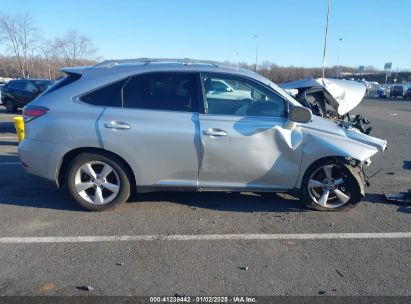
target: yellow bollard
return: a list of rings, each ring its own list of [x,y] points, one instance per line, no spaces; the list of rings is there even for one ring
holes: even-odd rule
[[[16,116],[13,118],[14,122],[16,131],[17,133],[19,143],[20,142],[24,139],[25,135],[24,122],[23,117],[19,116]]]

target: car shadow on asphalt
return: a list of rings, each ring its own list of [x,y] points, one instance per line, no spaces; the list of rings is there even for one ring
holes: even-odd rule
[[[303,212],[308,211],[297,199],[291,198],[284,198],[274,194],[268,195],[266,194],[262,195],[250,193],[230,193],[218,192],[214,193],[182,192],[156,192],[140,194],[134,194],[128,199],[128,204],[133,204],[146,203],[155,204],[160,203],[171,203],[183,205],[193,208],[212,209],[212,210],[238,212]],[[19,186],[9,187],[0,185],[0,205],[10,205],[34,208],[52,209],[66,211],[79,211],[83,212],[84,210],[72,200],[65,186],[58,190],[53,186],[28,176],[23,172],[16,177],[19,179]],[[154,204],[153,208],[158,208]]]
[[[130,198],[129,203],[150,202],[154,203],[159,202],[169,202],[187,206],[191,208],[195,208],[210,209],[220,211],[243,212],[302,212],[309,211],[296,198],[286,195],[270,193],[259,194],[255,193],[223,192],[182,192],[184,191],[170,192],[156,192],[140,194],[135,194]]]
[[[57,189],[51,186],[47,187],[40,187],[43,189],[43,193],[48,193],[50,194],[46,197],[33,191],[26,191],[26,189],[21,189],[21,193],[13,195],[8,195],[0,201],[0,205],[11,205],[15,206],[35,208],[46,209],[51,209],[65,211],[85,211],[71,199],[67,192],[62,189]]]
[[[207,193],[185,192],[154,192],[147,194],[137,194],[128,200],[128,204],[148,203],[153,204],[162,203],[171,203],[185,205],[191,208],[212,209],[210,210],[237,212],[302,212],[309,211],[297,201],[281,198],[273,194],[272,198],[246,195],[235,193]],[[31,189],[20,189],[19,193],[8,195],[0,202],[3,205],[10,205],[34,208],[52,209],[66,211],[78,211],[83,212],[84,210],[73,201],[65,188],[59,190],[49,186],[45,186],[38,183],[35,192],[32,186]],[[48,193],[46,198],[44,193]]]
[[[5,205],[25,207],[47,209],[52,209],[66,211],[85,211],[73,201],[66,190],[67,189],[58,189],[52,185],[43,182],[30,177],[22,170],[18,170],[18,173],[14,172],[13,177],[19,181],[14,185],[2,183],[2,178],[0,178],[0,205]]]
[[[304,207],[298,199],[291,197],[284,197],[280,194],[266,194],[262,195],[253,193],[247,193],[205,192],[201,193],[197,192],[181,192],[183,191],[171,192],[156,192],[140,194],[133,194],[127,202],[128,204],[151,203],[149,204],[168,203],[183,205],[192,208],[197,208],[233,212],[295,212],[309,212],[310,210]],[[84,210],[72,200],[66,188],[57,189],[51,185],[48,185],[30,177],[22,177],[25,186],[21,186],[15,191],[4,191],[0,185],[0,192],[4,192],[1,198],[0,205],[10,205],[35,208],[52,209],[65,211],[84,212]],[[397,206],[396,212],[411,214],[411,205],[404,203],[387,201],[382,194],[367,194],[364,201],[374,204],[392,205]]]

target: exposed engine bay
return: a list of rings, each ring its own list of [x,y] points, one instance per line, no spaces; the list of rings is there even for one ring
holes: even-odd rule
[[[356,107],[364,97],[366,88],[362,83],[350,81],[331,79],[323,79],[308,79],[287,83],[281,86],[285,90],[304,106],[310,108],[314,115],[330,119],[334,121],[341,126],[348,129],[353,128],[365,134],[370,134],[372,128],[368,119],[359,114],[350,116],[349,111]]]

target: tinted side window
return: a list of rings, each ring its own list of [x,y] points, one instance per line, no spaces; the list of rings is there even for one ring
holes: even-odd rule
[[[255,116],[278,117],[283,117],[287,116],[286,103],[284,99],[279,95],[245,78],[235,77],[228,75],[223,75],[203,74],[201,78],[203,85],[207,104],[205,106],[207,114],[214,114],[240,116]],[[225,90],[215,90],[214,85],[217,83],[227,86]]]
[[[28,81],[25,82],[24,91],[29,92],[34,92],[38,91],[38,90],[34,84],[32,83],[34,82]]]
[[[104,106],[121,107],[122,103],[121,92],[122,88],[127,81],[127,79],[123,79],[125,80],[118,81],[95,90],[80,97],[80,100],[86,103],[99,106]]]
[[[41,92],[42,92],[48,89],[53,83],[50,81],[34,81],[35,85],[37,86],[40,91]]]
[[[187,73],[151,73],[142,75],[136,75],[129,80],[123,89],[123,107],[146,109],[161,110],[180,111],[189,112],[194,111],[197,103],[196,94],[196,79],[195,74]]]

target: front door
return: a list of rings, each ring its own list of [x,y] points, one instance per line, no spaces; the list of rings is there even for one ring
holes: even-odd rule
[[[24,106],[30,102],[37,96],[38,90],[34,84],[30,81],[24,81],[24,86],[23,90],[20,91],[19,104],[19,106]]]
[[[302,135],[298,129],[288,130],[283,128],[287,120],[287,105],[285,100],[273,91],[246,78],[217,74],[202,74],[203,93],[205,97],[205,113],[200,115],[200,133],[203,149],[203,153],[200,159],[199,188],[203,190],[252,190],[256,191],[285,190],[293,188],[297,179],[302,150]],[[228,84],[230,89],[219,94],[211,90],[211,85],[216,82]]]

